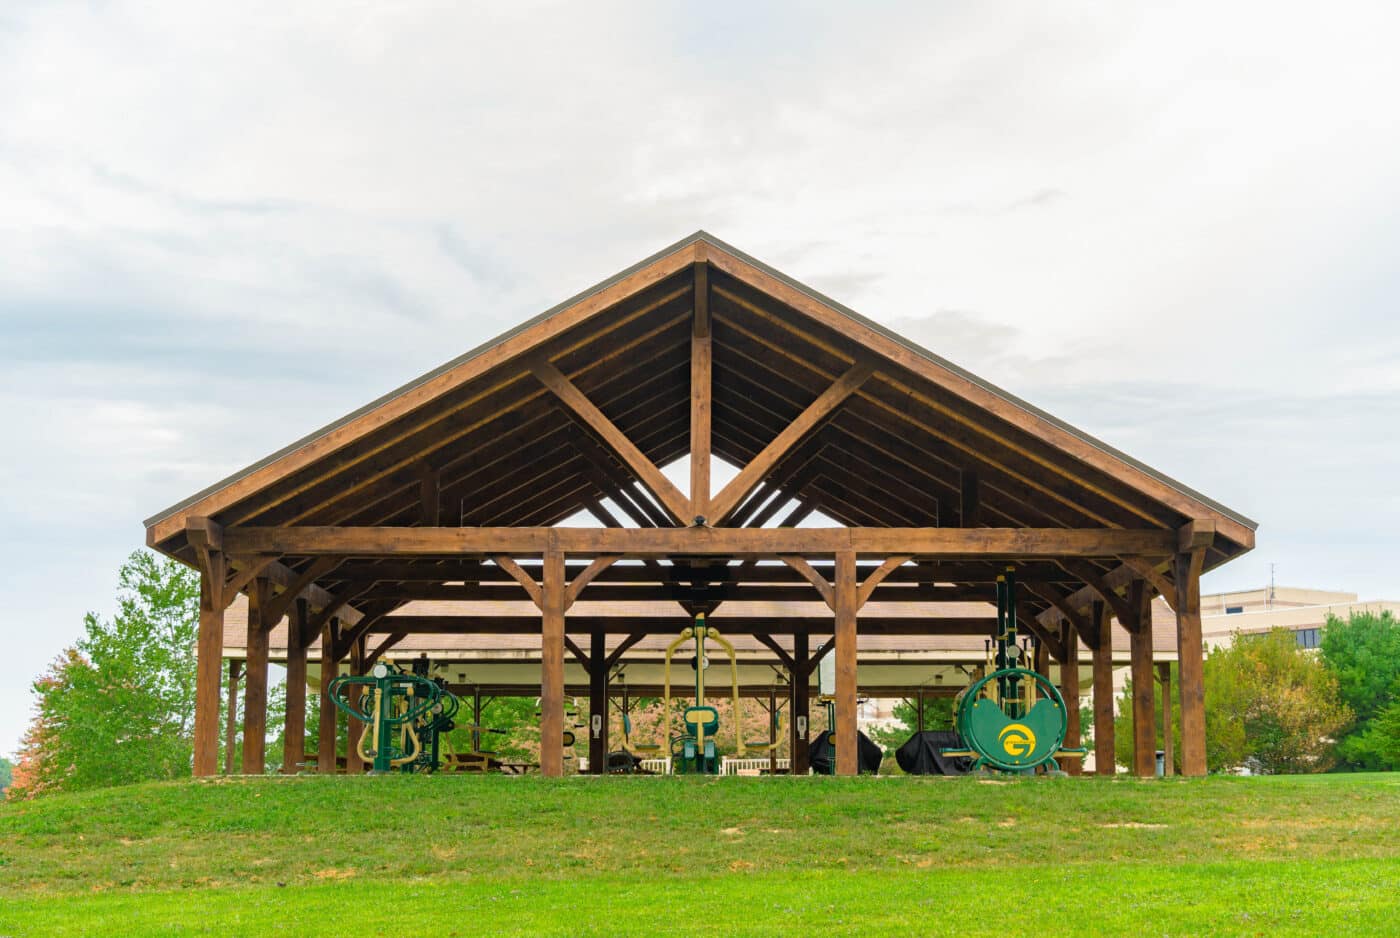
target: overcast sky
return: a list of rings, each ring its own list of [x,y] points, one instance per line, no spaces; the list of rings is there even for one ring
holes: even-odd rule
[[[0,752],[12,751],[29,713],[28,683],[80,630],[83,611],[111,612],[117,565],[143,541],[140,520],[700,227],[1261,522],[1257,551],[1207,578],[1207,591],[1263,586],[1275,562],[1279,581],[1399,600],[1400,358],[1400,61],[1394,4],[888,4],[656,4],[506,4],[471,12],[460,3],[10,3],[0,6],[0,617],[7,658],[0,680]]]

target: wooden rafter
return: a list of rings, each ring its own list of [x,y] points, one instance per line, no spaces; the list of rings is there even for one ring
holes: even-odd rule
[[[529,371],[543,384],[577,417],[593,430],[602,441],[637,477],[641,483],[678,522],[685,518],[690,503],[679,491],[622,431],[610,420],[561,372],[544,356],[535,356],[528,360]]]
[[[731,480],[712,501],[711,510],[717,523],[723,523],[741,501],[775,466],[785,456],[866,381],[874,372],[874,365],[865,361],[857,361],[829,387]]]

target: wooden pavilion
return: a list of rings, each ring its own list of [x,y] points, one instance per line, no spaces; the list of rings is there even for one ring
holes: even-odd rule
[[[1160,595],[1175,613],[1182,772],[1205,773],[1199,577],[1254,545],[1255,523],[700,232],[146,521],[148,545],[199,569],[202,583],[194,774],[216,773],[225,612],[240,593],[247,596],[244,772],[263,771],[270,636],[285,619],[288,748],[302,745],[308,658],[315,653],[323,684],[346,662],[355,670],[412,634],[523,633],[538,641],[543,774],[562,774],[566,654],[585,664],[594,705],[606,700],[608,671],[650,633],[676,633],[697,612],[709,613],[725,633],[752,635],[791,671],[794,715],[805,713],[816,636],[829,635],[834,664],[838,773],[856,772],[857,635],[991,634],[991,617],[937,615],[940,604],[988,601],[997,575],[1013,564],[1023,588],[1017,619],[1060,670],[1067,693],[1078,694],[1081,643],[1089,650],[1097,723],[1110,718],[1114,623],[1127,635],[1134,686],[1134,772],[1154,772],[1152,598]],[[751,603],[820,604],[813,615],[732,614]],[[613,603],[664,603],[673,615],[621,615]],[[685,493],[660,468],[688,457],[690,483]],[[722,487],[711,487],[712,456],[740,468]],[[471,614],[471,609],[503,601],[529,604],[513,614]],[[457,603],[455,614],[414,615],[414,603]],[[873,610],[909,603],[904,615],[861,614]],[[320,757],[333,759],[322,720]],[[819,514],[837,526],[798,526]],[[568,526],[583,512],[600,526]]]

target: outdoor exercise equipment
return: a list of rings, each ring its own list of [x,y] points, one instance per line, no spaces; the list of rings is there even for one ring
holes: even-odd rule
[[[971,770],[1029,774],[1042,767],[1058,774],[1057,758],[1083,757],[1084,748],[1063,749],[1068,722],[1066,705],[1055,685],[1040,673],[1017,665],[1026,652],[1017,643],[1015,568],[1008,567],[1004,575],[997,578],[997,629],[994,658],[986,673],[958,695],[955,706],[955,727],[964,747],[941,750],[943,756],[973,758]]]
[[[719,714],[715,708],[705,704],[705,671],[708,665],[705,649],[706,640],[711,640],[726,650],[729,655],[734,714],[736,754],[742,758],[746,752],[741,733],[737,659],[733,646],[715,629],[706,625],[704,613],[696,614],[695,625],[684,629],[665,651],[664,672],[663,717],[660,731],[663,746],[669,744],[673,773],[718,774],[720,765],[714,738],[719,729]],[[691,640],[695,643],[696,654],[691,663],[695,671],[695,704],[682,712],[682,732],[671,735],[671,672],[673,656],[680,646]]]
[[[414,661],[413,671],[406,671],[390,661],[378,661],[367,675],[344,675],[331,680],[326,695],[335,707],[366,726],[358,744],[358,753],[377,772],[434,772],[440,767],[440,738],[455,727],[453,720],[460,705],[457,697],[448,691],[442,681],[427,677],[428,663],[425,658]],[[352,703],[344,692],[357,687],[362,691],[358,703]]]

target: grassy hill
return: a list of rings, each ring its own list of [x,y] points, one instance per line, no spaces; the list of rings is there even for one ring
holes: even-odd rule
[[[269,778],[154,784],[0,805],[0,935],[135,935],[558,934],[1027,934],[1398,934],[1400,926],[1400,775],[1196,780],[757,779],[372,777]]]

